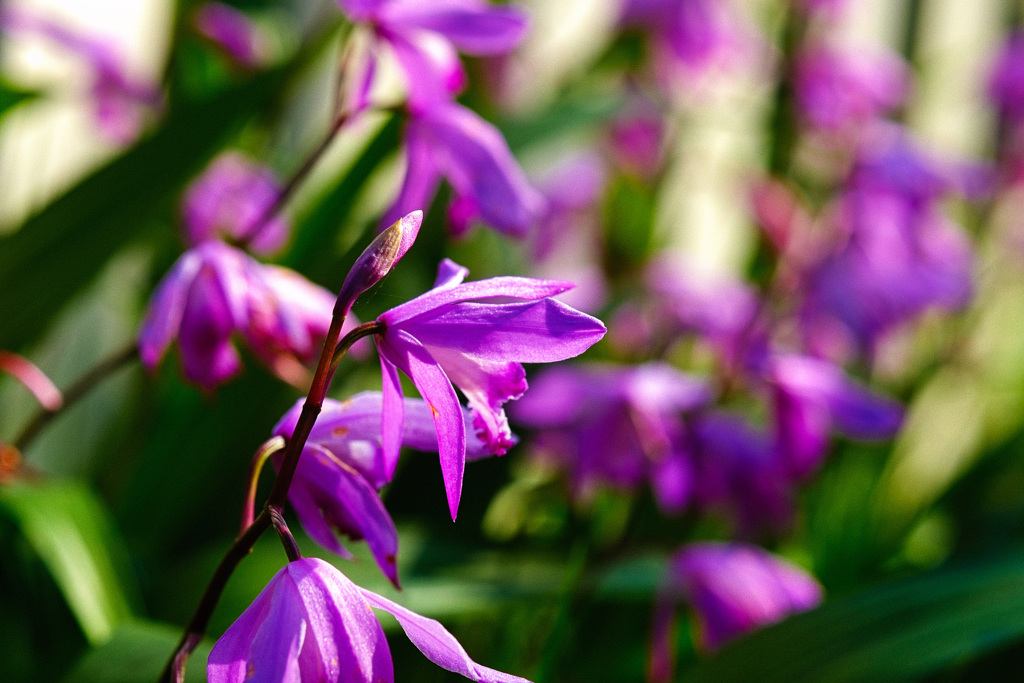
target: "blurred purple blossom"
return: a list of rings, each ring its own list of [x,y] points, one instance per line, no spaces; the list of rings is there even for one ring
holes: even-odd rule
[[[186,241],[191,247],[213,237],[245,245],[257,253],[264,254],[272,253],[280,249],[288,237],[289,228],[288,221],[281,215],[266,216],[267,212],[272,209],[280,196],[281,186],[271,170],[236,152],[226,152],[214,159],[200,176],[189,185],[184,194],[181,209]]]
[[[266,58],[266,51],[262,41],[262,36],[254,22],[243,12],[229,5],[219,2],[207,2],[196,9],[193,16],[193,23],[199,33],[220,47],[227,56],[237,65],[249,69],[258,67]]]
[[[659,174],[664,163],[666,130],[665,116],[652,100],[642,95],[637,95],[631,99],[622,114],[613,121],[609,127],[608,142],[613,160],[628,174],[650,181]]]
[[[1013,125],[1018,125],[1024,122],[1024,33],[1016,31],[1008,36],[995,58],[988,82],[988,95],[1005,121]]]
[[[4,5],[0,10],[0,27],[5,33],[40,36],[60,46],[82,59],[91,72],[92,79],[88,87],[93,106],[96,123],[101,133],[110,141],[119,145],[127,145],[134,141],[140,133],[147,113],[160,108],[163,103],[163,97],[155,83],[135,78],[129,74],[124,58],[115,44],[105,39],[82,34],[66,27],[63,23],[22,7]]]
[[[464,233],[477,219],[510,236],[522,238],[543,214],[545,198],[530,184],[498,130],[469,109],[453,103],[445,103],[411,116],[405,134],[407,167],[400,193],[382,221],[382,225],[389,225],[400,216],[429,205],[442,177],[448,180],[455,193],[449,212],[449,223],[456,234]]]
[[[897,54],[888,52],[838,48],[822,43],[812,43],[802,48],[796,57],[794,79],[795,96],[799,112],[813,127],[835,134],[851,136],[873,119],[891,111],[904,102],[911,84],[911,73],[909,68]]]
[[[378,565],[391,582],[398,586],[396,559],[398,541],[395,527],[376,492],[392,480],[385,463],[381,440],[383,397],[379,392],[362,392],[342,401],[326,399],[305,445],[289,491],[289,500],[306,531],[313,540],[329,550],[347,558],[352,556],[335,536],[335,531],[353,540],[365,539]],[[437,451],[437,435],[430,407],[422,400],[405,398],[403,402],[405,419],[402,428],[402,445],[424,451]],[[273,428],[274,435],[291,438],[305,400],[299,400]],[[471,437],[467,442],[467,460],[475,460],[491,455],[480,440]],[[463,408],[464,424],[472,426],[472,414]]]
[[[451,515],[455,517],[461,492],[466,449],[466,430],[453,383],[463,391],[474,414],[474,429],[492,453],[503,454],[513,443],[502,404],[520,397],[527,388],[522,362],[555,362],[580,354],[604,336],[604,324],[551,298],[573,286],[567,282],[516,277],[501,277],[463,284],[467,269],[445,259],[432,290],[385,313],[377,318],[386,328],[375,335],[384,379],[383,441],[385,464],[390,475],[398,458],[404,414],[399,369],[410,378],[433,412],[439,444],[439,453]]]
[[[451,100],[464,86],[467,80],[456,51],[474,55],[498,55],[512,50],[524,37],[528,28],[527,16],[514,6],[494,6],[483,0],[338,0],[338,4],[351,20],[369,26],[376,40],[392,50],[407,78],[409,107],[415,114]],[[376,46],[373,46],[363,79],[366,89],[376,67]]]
[[[329,326],[334,296],[292,272],[279,267],[261,265],[241,251],[215,240],[208,240],[183,254],[162,281],[152,297],[139,333],[139,351],[142,362],[150,371],[157,366],[174,340],[178,340],[185,378],[208,390],[228,380],[241,369],[240,357],[231,340],[234,333],[240,333],[263,360],[285,380],[294,380],[294,363],[310,361]]]
[[[534,445],[539,457],[551,459],[569,472],[573,496],[588,500],[601,484],[629,490],[649,481],[660,507],[667,513],[678,514],[689,504],[695,485],[691,445],[683,419],[685,413],[704,406],[711,398],[707,384],[660,362],[634,366],[589,365],[557,367],[540,374],[529,393],[514,408],[513,417],[527,427],[540,431]]]
[[[218,640],[209,656],[207,673],[210,683],[242,683],[248,680],[297,682],[310,681],[368,683],[394,683],[393,666],[387,639],[372,609],[387,611],[395,617],[414,645],[435,664],[479,683],[527,683],[524,679],[499,672],[473,662],[455,638],[437,621],[419,615],[353,583],[333,566],[316,557],[292,561],[278,572],[254,601]]]
[[[673,680],[674,656],[672,635],[678,602],[688,602],[696,619],[701,648],[715,651],[728,641],[764,626],[780,621],[792,614],[812,609],[820,603],[823,596],[821,587],[811,575],[798,567],[757,547],[744,544],[695,543],[685,547],[673,557],[656,603],[652,638],[650,680],[658,683]]]

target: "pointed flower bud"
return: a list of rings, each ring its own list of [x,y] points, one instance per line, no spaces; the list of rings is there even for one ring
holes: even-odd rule
[[[417,210],[410,213],[396,221],[380,233],[362,253],[351,268],[341,288],[335,310],[342,315],[347,315],[355,301],[358,297],[382,279],[410,248],[415,240],[422,221],[422,211]]]

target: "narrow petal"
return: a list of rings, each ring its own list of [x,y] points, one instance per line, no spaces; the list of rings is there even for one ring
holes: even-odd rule
[[[439,309],[438,314],[426,314],[403,323],[402,327],[428,347],[444,347],[489,360],[528,362],[555,362],[580,355],[605,335],[606,327],[598,320],[551,298],[533,302],[498,304],[462,302]]]
[[[433,287],[435,289],[450,287],[462,284],[469,272],[468,268],[462,266],[447,258],[444,258],[439,265],[437,275]]]
[[[177,335],[182,321],[188,296],[189,287],[199,270],[202,260],[196,252],[189,251],[181,256],[161,282],[150,301],[145,318],[140,328],[138,341],[140,357],[144,365],[151,370],[158,364]]]
[[[428,3],[411,3],[391,2],[382,12],[382,20],[396,28],[425,30],[442,34],[463,52],[476,55],[503,54],[515,48],[525,36],[530,25],[526,14],[516,7],[500,7],[478,0],[433,0]]]
[[[450,304],[466,301],[499,297],[528,300],[536,300],[554,296],[573,288],[573,284],[565,281],[509,276],[504,276],[433,289],[417,297],[386,312],[379,317],[380,321],[392,326]]]
[[[382,421],[381,425],[382,443],[386,476],[389,481],[393,478],[401,450],[403,424],[405,420],[405,411],[401,383],[396,365],[391,361],[379,342],[379,353],[382,372]]]
[[[415,613],[369,590],[358,588],[363,596],[372,607],[386,611],[395,617],[413,644],[432,662],[445,669],[462,675],[479,683],[529,683],[526,679],[496,671],[478,664],[471,659],[453,635],[449,632],[437,621]]]
[[[63,404],[63,397],[61,392],[45,373],[40,370],[35,364],[16,354],[0,350],[0,372],[6,372],[19,381],[35,398],[42,407],[49,411],[59,410]]]
[[[413,118],[407,126],[405,137],[406,159],[406,169],[403,183],[398,195],[392,205],[385,213],[380,225],[383,229],[391,225],[397,220],[413,211],[421,210],[429,205],[440,181],[440,175],[434,159],[434,152],[430,142],[424,135],[417,124],[417,120]]]
[[[379,349],[383,365],[385,356],[389,363],[403,371],[412,381],[429,406],[434,418],[438,439],[438,450],[451,516],[455,519],[461,494],[466,452],[466,437],[461,406],[450,381],[436,361],[419,342],[401,330],[389,330],[379,338]],[[389,392],[384,392],[386,402]]]
[[[408,91],[408,107],[413,112],[425,112],[446,103],[465,88],[467,79],[464,69],[452,44],[440,36],[424,32],[402,32],[386,31],[385,36],[405,74]]]
[[[239,371],[242,363],[229,338],[234,330],[234,322],[229,303],[220,279],[213,269],[204,264],[203,268],[198,272],[188,291],[188,296],[180,327],[179,344],[185,377],[189,380],[209,389],[225,381]]]

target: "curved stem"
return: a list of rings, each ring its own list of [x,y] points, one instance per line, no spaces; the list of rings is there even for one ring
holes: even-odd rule
[[[268,505],[267,510],[270,516],[272,524],[280,539],[283,545],[290,562],[302,559],[302,555],[298,548],[297,544],[284,519],[280,508]]]
[[[332,374],[336,369],[341,359],[353,344],[360,339],[364,338],[385,330],[385,324],[378,321],[371,321],[360,325],[349,332],[345,336],[339,343],[334,352],[331,362],[331,370]]]
[[[23,452],[26,448],[52,419],[76,403],[90,392],[103,380],[124,366],[137,355],[137,346],[134,342],[119,350],[95,366],[63,392],[63,402],[57,410],[39,412],[26,426],[13,442],[13,446]]]
[[[270,457],[284,448],[287,442],[280,436],[275,436],[260,446],[251,462],[248,477],[248,487],[243,507],[242,519],[240,529],[240,536],[253,522],[256,496],[259,477],[264,465]]]

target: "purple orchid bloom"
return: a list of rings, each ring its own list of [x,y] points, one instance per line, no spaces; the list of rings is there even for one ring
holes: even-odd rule
[[[150,371],[157,366],[174,340],[178,340],[185,378],[208,390],[228,380],[240,370],[241,362],[231,340],[234,333],[239,332],[279,375],[287,368],[284,359],[308,360],[315,352],[318,337],[322,338],[329,326],[334,297],[296,274],[278,267],[261,265],[243,252],[215,240],[207,240],[183,254],[160,284],[154,294],[139,332],[139,351],[142,362]],[[294,375],[281,375],[286,381]]]
[[[605,335],[602,322],[550,298],[573,287],[568,282],[517,277],[500,277],[463,284],[468,270],[447,259],[441,263],[434,289],[381,315],[378,320],[385,328],[375,335],[383,373],[383,440],[385,463],[389,476],[393,473],[401,444],[403,408],[399,369],[410,378],[432,410],[438,438],[438,448],[450,511],[454,520],[461,492],[467,438],[460,403],[452,385],[460,387],[474,413],[474,428],[491,453],[502,454],[513,442],[502,404],[522,396],[527,387],[522,362],[555,362],[579,355]]]
[[[640,29],[649,33],[653,44],[656,65],[663,70],[673,67],[680,69],[686,77],[701,76],[716,66],[727,63],[746,50],[753,40],[753,32],[729,3],[718,0],[624,0],[619,21],[627,27]]]
[[[449,213],[449,223],[456,234],[464,233],[477,218],[508,236],[523,237],[543,213],[545,201],[542,195],[532,187],[497,129],[470,110],[455,103],[444,103],[410,117],[405,134],[407,167],[402,187],[396,200],[381,222],[385,226],[412,210],[429,205],[442,177],[451,184],[455,194]]]
[[[687,601],[695,614],[701,647],[707,650],[716,650],[726,642],[746,633],[779,621],[792,614],[809,610],[820,604],[823,594],[820,584],[804,570],[755,546],[736,543],[696,543],[685,547],[673,557],[658,597],[655,610],[649,681],[660,682],[673,680],[674,657],[671,636],[679,601]]]
[[[830,133],[850,135],[856,132],[871,120],[896,108],[905,101],[911,82],[911,74],[908,66],[895,53],[858,50],[842,50],[823,44],[811,44],[803,48],[797,56],[795,65],[794,84],[797,106],[804,119],[816,128]]]
[[[377,42],[389,46],[407,76],[409,106],[414,112],[419,112],[451,99],[465,86],[466,78],[456,50],[473,55],[499,55],[512,50],[524,37],[528,28],[527,18],[521,10],[510,6],[494,6],[483,0],[337,0],[343,11],[354,21],[370,27]],[[376,57],[371,53],[361,87],[366,90],[376,68]]]
[[[988,84],[988,95],[997,108],[1002,118],[1012,124],[1018,124],[1024,121],[1024,33],[1017,31],[1008,36],[994,61]]]
[[[287,220],[279,215],[264,218],[267,211],[273,207],[281,192],[281,186],[271,171],[236,152],[227,152],[217,157],[198,178],[189,185],[183,196],[181,210],[186,239],[189,245],[195,245],[208,239],[216,238],[247,245],[256,253],[267,254],[277,251],[288,237],[289,227]]]
[[[386,637],[372,609],[387,611],[395,617],[414,645],[435,664],[479,683],[529,683],[524,679],[487,668],[473,661],[454,637],[437,621],[419,615],[375,593],[358,587],[333,566],[318,558],[306,558],[289,563],[277,573],[254,601],[217,641],[209,657],[207,672],[209,683],[279,682],[322,681],[326,683],[394,683],[393,665]]]
[[[695,501],[700,509],[718,511],[728,516],[738,535],[752,539],[765,533],[783,531],[790,527],[794,516],[794,484],[787,466],[769,435],[754,428],[739,416],[722,412],[710,411],[696,416],[689,421],[692,443],[691,450],[696,472]]]
[[[391,582],[398,586],[396,559],[398,542],[396,530],[377,493],[392,478],[385,464],[381,440],[383,396],[378,392],[361,392],[344,401],[326,400],[304,448],[289,493],[289,500],[309,536],[322,546],[346,558],[352,557],[335,536],[335,531],[353,540],[365,539],[378,565]],[[423,400],[406,398],[403,402],[405,419],[402,428],[402,445],[424,451],[436,451],[438,440],[430,407]],[[299,400],[281,419],[273,430],[274,435],[290,438],[298,420],[304,400]],[[476,460],[490,455],[482,441],[468,438],[466,460]],[[473,415],[463,408],[463,423],[471,429]]]
[[[101,133],[109,140],[119,145],[128,145],[138,137],[147,111],[159,109],[164,99],[155,84],[134,78],[128,74],[123,57],[115,46],[108,41],[76,32],[49,18],[39,15],[22,7],[15,8],[5,5],[0,11],[0,26],[5,32],[40,36],[62,47],[83,59],[92,73],[89,93],[92,98],[96,123]]]
[[[234,64],[247,69],[257,68],[265,59],[266,53],[261,34],[255,23],[243,12],[221,2],[207,2],[196,9],[193,18],[193,24],[198,32],[218,46]]]
[[[853,383],[839,367],[825,360],[793,354],[773,354],[764,375],[772,388],[776,447],[788,464],[791,475],[799,479],[805,478],[819,466],[827,447],[829,433],[834,429],[851,438],[870,440],[889,439],[896,433],[902,424],[903,412],[899,403],[879,396]]]
[[[624,367],[605,366],[565,367],[555,368],[540,375],[528,395],[516,404],[512,417],[530,428],[541,430],[534,445],[540,455],[552,458],[569,472],[575,497],[587,499],[601,483],[629,490],[650,481],[660,508],[675,515],[685,510],[693,492],[695,472],[682,414],[707,404],[711,395],[705,383],[662,363],[650,363],[645,365]]]

